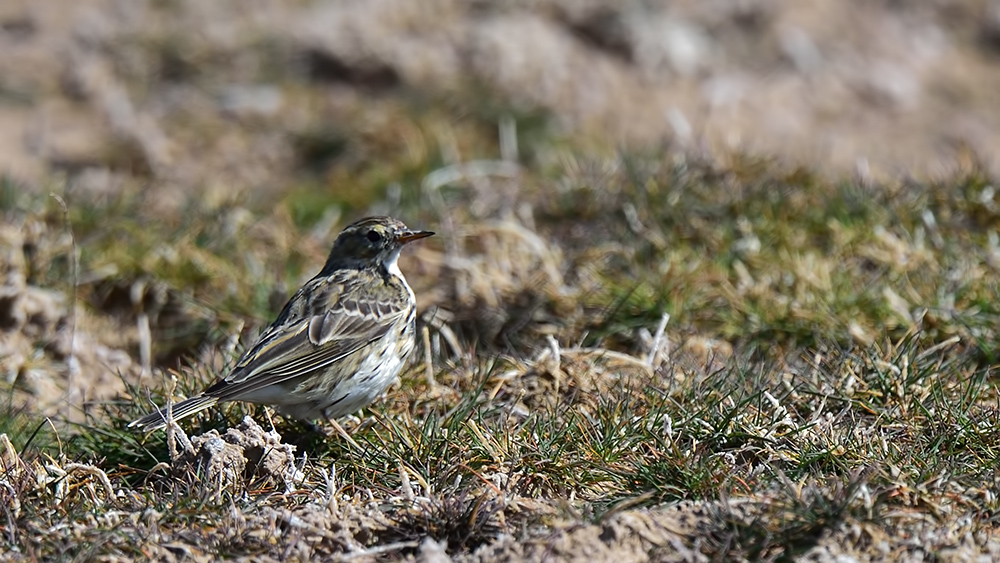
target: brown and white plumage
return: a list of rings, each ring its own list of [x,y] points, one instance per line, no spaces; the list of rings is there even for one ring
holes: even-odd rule
[[[404,244],[432,235],[427,231],[410,231],[403,223],[389,217],[371,217],[348,226],[338,237],[323,269],[291,298],[273,323],[267,327],[226,376],[197,396],[172,406],[171,417],[176,420],[195,414],[220,402],[236,400],[273,405],[279,413],[302,419],[334,418],[354,412],[374,401],[395,380],[415,342],[415,298],[395,262]],[[165,409],[160,409],[128,425],[137,429],[154,430],[165,426]]]

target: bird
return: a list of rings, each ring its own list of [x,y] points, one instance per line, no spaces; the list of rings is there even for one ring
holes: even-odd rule
[[[226,375],[197,395],[169,407],[170,418],[177,421],[229,400],[271,405],[279,414],[308,421],[321,419],[332,420],[355,412],[374,402],[396,379],[415,344],[415,296],[396,263],[403,246],[435,234],[431,231],[411,230],[394,217],[378,216],[361,219],[345,227],[336,239],[322,270],[292,296],[274,321],[257,338]],[[161,408],[128,424],[129,428],[149,432],[165,428],[168,408]]]

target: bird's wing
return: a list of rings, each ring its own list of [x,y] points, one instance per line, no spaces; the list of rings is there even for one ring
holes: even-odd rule
[[[263,332],[254,346],[244,354],[228,376],[206,390],[204,394],[223,400],[237,400],[257,390],[307,375],[326,368],[387,334],[390,328],[407,314],[408,300],[399,298],[399,289],[383,282],[377,272],[353,270],[313,279],[290,300],[274,323]],[[352,375],[348,371],[342,378]]]

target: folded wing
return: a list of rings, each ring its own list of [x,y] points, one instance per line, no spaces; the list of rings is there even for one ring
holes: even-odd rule
[[[377,273],[356,270],[336,273],[327,285],[322,277],[312,280],[291,299],[276,321],[262,333],[256,344],[242,357],[228,376],[205,391],[203,395],[214,397],[220,400],[238,400],[268,386],[284,383],[326,368],[382,337],[405,316],[404,301],[388,298],[398,289],[385,284]],[[375,283],[360,283],[351,277],[360,275],[379,276]],[[342,373],[341,378],[349,377],[351,373]]]

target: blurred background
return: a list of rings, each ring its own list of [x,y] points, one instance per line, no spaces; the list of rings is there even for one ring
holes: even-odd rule
[[[718,156],[736,152],[770,156],[833,174],[899,178],[942,175],[967,158],[978,159],[995,171],[1000,137],[1000,2],[985,0],[814,0],[807,2],[756,0],[601,1],[597,0],[460,1],[456,0],[244,1],[5,0],[0,6],[0,170],[23,187],[38,187],[53,171],[68,174],[84,189],[109,189],[108,177],[139,177],[149,185],[232,193],[283,192],[309,183],[340,190],[355,183],[359,174],[391,177],[385,170],[441,150],[443,160],[494,156],[498,122],[512,120],[523,158],[531,159],[532,135],[600,150],[664,146]],[[167,201],[175,190],[157,190],[158,197]]]

